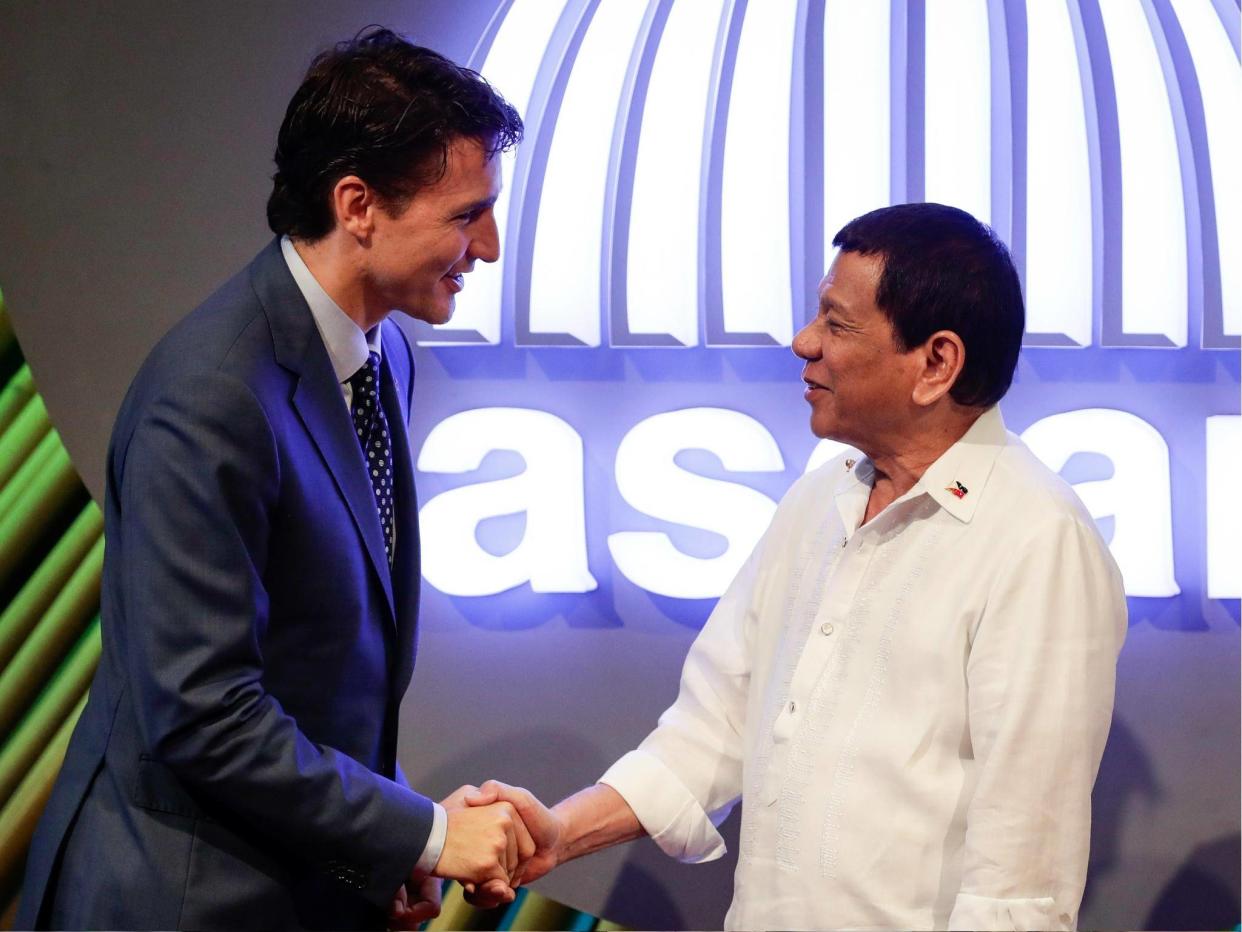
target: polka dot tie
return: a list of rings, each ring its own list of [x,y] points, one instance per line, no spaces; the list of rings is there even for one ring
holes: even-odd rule
[[[384,538],[385,549],[390,567],[393,559],[394,525],[394,506],[392,464],[392,446],[386,418],[379,400],[380,367],[381,361],[377,353],[371,352],[367,361],[349,380],[352,391],[351,415],[357,436],[365,458]]]

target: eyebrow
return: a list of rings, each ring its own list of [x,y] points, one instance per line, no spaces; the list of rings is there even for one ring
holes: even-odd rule
[[[455,209],[451,212],[451,216],[458,216],[462,214],[471,213],[488,209],[494,205],[498,198],[493,196],[474,201]]]
[[[471,209],[485,209],[494,205],[498,199],[498,195],[493,195],[478,200],[471,205]]]

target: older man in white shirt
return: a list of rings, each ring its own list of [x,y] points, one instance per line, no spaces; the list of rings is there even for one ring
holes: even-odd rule
[[[685,661],[679,696],[639,748],[623,757],[596,784],[547,811],[522,791],[487,783],[477,802],[511,796],[542,847],[526,879],[571,858],[644,834],[681,861],[711,860],[725,851],[715,827],[739,800],[744,801],[739,858],[727,928],[1074,929],[1088,861],[1091,792],[1110,724],[1117,656],[1127,624],[1121,577],[1091,518],[1071,490],[1005,428],[997,403],[1011,384],[1025,319],[1019,282],[1007,251],[989,229],[958,209],[921,203],[878,210],[852,221],[834,238],[841,251],[821,285],[819,315],[796,336],[814,433],[856,447],[799,480],[784,498],[766,534],[707,622]]]

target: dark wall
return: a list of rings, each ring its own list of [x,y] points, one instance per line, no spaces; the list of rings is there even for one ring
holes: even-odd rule
[[[197,4],[137,0],[123,3],[56,0],[0,4],[0,175],[1,179],[0,283],[48,407],[88,487],[98,496],[110,424],[134,370],[159,335],[256,253],[269,238],[264,215],[276,132],[290,96],[314,52],[372,22],[391,25],[459,60],[467,57],[493,10],[494,0],[449,3],[313,2],[283,0]]]

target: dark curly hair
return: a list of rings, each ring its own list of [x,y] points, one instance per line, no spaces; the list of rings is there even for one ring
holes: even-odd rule
[[[959,208],[932,203],[913,203],[881,208],[850,221],[835,236],[832,243],[845,252],[882,256],[883,268],[876,290],[876,304],[892,323],[899,350],[906,351],[920,345],[937,330],[951,330],[961,338],[966,350],[965,366],[949,393],[953,400],[966,406],[991,406],[1000,400],[1010,387],[1022,343],[1025,315],[1021,284],[1008,249],[990,228]]]
[[[432,50],[414,45],[389,29],[373,26],[317,56],[290,102],[278,135],[272,191],[267,204],[267,222],[274,233],[314,242],[329,233],[335,225],[329,194],[342,176],[355,174],[376,190],[387,209],[398,213],[418,190],[444,176],[448,147],[461,136],[479,141],[490,157],[515,145],[522,139],[523,125],[518,113],[477,73],[452,62]]]

